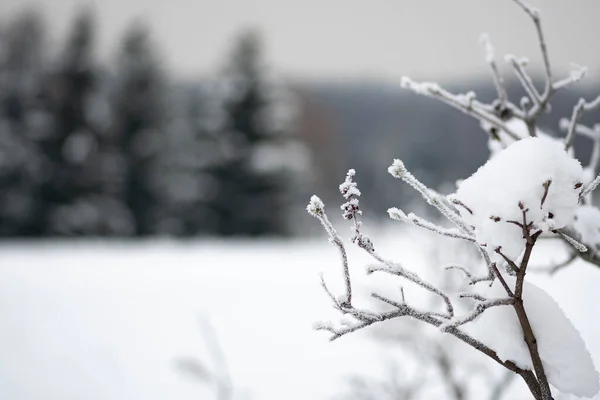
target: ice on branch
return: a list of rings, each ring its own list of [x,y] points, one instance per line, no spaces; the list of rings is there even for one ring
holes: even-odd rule
[[[353,196],[359,197],[362,193],[358,190],[356,182],[352,182],[355,175],[355,169],[350,169],[347,174],[345,181],[339,186],[340,191],[344,197],[344,198],[349,199]]]
[[[569,74],[569,78],[574,81],[578,81],[584,78],[588,72],[588,68],[584,66],[581,66],[573,63],[572,62],[571,67]]]
[[[314,195],[311,198],[309,203],[306,208],[309,214],[315,217],[318,217],[323,215],[324,211],[324,204],[318,196]]]
[[[419,83],[414,81],[408,77],[405,76],[401,78],[401,84],[400,82],[402,88],[409,89],[418,94],[425,95],[430,95],[431,93],[435,93],[441,91],[441,87],[437,83],[431,82],[425,82]]]
[[[396,178],[400,178],[400,179],[407,173],[407,169],[402,161],[398,159],[394,159],[393,164],[389,167],[388,168],[388,172],[393,176]]]
[[[532,224],[532,233],[539,231],[552,231],[562,228],[572,221],[574,211],[578,204],[582,177],[582,168],[579,162],[568,155],[563,146],[552,140],[539,137],[529,137],[516,142],[491,159],[470,177],[462,182],[454,197],[469,208],[459,207],[458,209],[463,219],[469,224],[475,227],[476,240],[494,250],[500,247],[504,255],[513,260],[517,259],[525,245],[523,224],[524,220]]]
[[[525,281],[523,293],[523,302],[537,341],[539,352],[549,383],[564,393],[569,393],[584,397],[592,397],[600,391],[599,375],[584,342],[576,328],[553,298],[542,289]],[[487,310],[468,326],[467,330],[473,337],[495,350],[500,359],[513,361],[519,368],[534,369],[517,315],[511,307],[495,307]],[[479,286],[480,294],[485,298],[495,298],[507,295],[498,280],[490,288],[486,283]],[[510,286],[514,285],[514,278],[507,278],[507,282]]]
[[[511,118],[504,123],[504,124],[508,130],[508,132],[503,129],[497,129],[491,124],[484,121],[481,124],[481,128],[485,131],[494,133],[489,135],[488,142],[488,148],[492,157],[517,141],[529,137],[530,133],[526,123],[522,120],[517,118]],[[558,143],[565,143],[560,139],[556,139],[536,127],[536,136],[556,141]],[[511,136],[511,133],[517,136],[518,140]]]
[[[339,186],[340,191],[343,197],[348,201],[341,205],[343,213],[343,218],[347,220],[355,219],[356,215],[361,215],[362,213],[360,210],[359,202],[358,198],[361,194],[357,187],[357,183],[354,182],[353,179],[355,175],[355,169],[350,169],[347,174],[345,181]]]

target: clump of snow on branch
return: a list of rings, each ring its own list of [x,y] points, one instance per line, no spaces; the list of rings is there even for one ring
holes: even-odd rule
[[[494,132],[488,136],[488,148],[490,152],[490,157],[492,157],[514,143],[530,136],[528,128],[525,122],[521,119],[516,118],[512,118],[503,123],[507,130],[502,129],[498,129],[485,121],[481,123],[481,128],[487,132]],[[555,141],[564,145],[564,143],[562,139],[552,137],[537,127],[535,130],[537,138],[538,137],[544,138]],[[512,136],[507,132],[511,132],[517,136],[518,140],[513,136]]]
[[[572,221],[574,210],[578,204],[582,178],[582,168],[579,162],[567,154],[564,148],[554,141],[545,138],[529,137],[515,143],[496,155],[470,177],[462,182],[454,197],[469,208],[459,208],[459,212],[466,222],[474,227],[477,240],[491,249],[490,254],[500,246],[504,255],[514,260],[519,256],[525,245],[522,226],[525,214],[528,223],[532,223],[537,230],[552,231],[562,228]]]
[[[551,296],[542,289],[528,282],[524,282],[523,303],[536,338],[539,352],[549,383],[564,393],[569,393],[584,397],[592,397],[600,391],[599,375],[582,338],[577,330],[561,308]],[[519,368],[534,369],[517,315],[511,307],[502,306],[489,309],[469,325],[465,326],[468,332],[474,337],[495,350],[500,359],[513,361]],[[479,288],[480,294],[487,298],[500,298],[506,295],[505,290],[497,279],[491,287],[482,283]],[[509,277],[505,280],[510,286],[514,285],[514,279]]]

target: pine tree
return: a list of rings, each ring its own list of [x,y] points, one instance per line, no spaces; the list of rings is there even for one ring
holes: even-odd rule
[[[41,101],[45,68],[45,29],[40,15],[31,10],[16,17],[1,34],[0,65],[0,186],[4,187],[0,194],[0,236],[39,236],[45,232],[45,221],[38,217],[44,214],[46,204],[38,196],[40,188],[52,173],[51,168],[38,145],[39,141],[51,133],[51,121]]]
[[[200,86],[192,85],[183,85],[176,88],[169,99],[170,105],[166,144],[161,155],[161,193],[165,205],[161,211],[160,232],[180,236],[193,236],[214,233],[214,217],[207,203],[214,193],[214,179],[207,171],[219,158],[215,130],[214,99],[207,97]]]
[[[160,200],[158,191],[159,179],[157,168],[158,157],[164,141],[165,108],[163,102],[165,98],[165,81],[146,28],[136,23],[125,35],[118,58],[118,67],[115,88],[112,99],[114,119],[113,135],[125,162],[123,197],[127,206],[133,217],[135,227],[134,234],[143,236],[155,233],[157,229],[157,216]]]
[[[100,192],[99,179],[94,173],[93,163],[98,150],[100,137],[98,132],[89,120],[89,103],[95,92],[97,77],[99,72],[93,57],[95,28],[93,15],[89,9],[83,9],[75,18],[65,45],[61,52],[48,79],[46,101],[53,118],[53,134],[41,142],[46,158],[52,166],[53,174],[43,187],[41,195],[47,206],[48,215],[42,217],[46,222],[48,233],[52,235],[81,235],[100,234],[104,230],[101,226],[105,219],[91,200]]]
[[[284,100],[277,98],[277,90],[267,78],[262,61],[260,36],[255,32],[247,32],[240,37],[235,47],[228,67],[221,82],[222,110],[225,120],[218,133],[221,161],[210,169],[216,183],[216,189],[211,201],[211,207],[216,217],[216,233],[220,235],[283,235],[289,232],[286,215],[289,198],[289,174],[285,171],[288,164],[286,146],[290,139],[290,128],[282,111]]]

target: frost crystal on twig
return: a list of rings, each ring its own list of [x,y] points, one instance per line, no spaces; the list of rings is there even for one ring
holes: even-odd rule
[[[307,210],[309,214],[315,217],[318,217],[323,215],[324,209],[324,204],[318,196],[314,195],[313,195],[310,200],[309,204],[307,206]]]

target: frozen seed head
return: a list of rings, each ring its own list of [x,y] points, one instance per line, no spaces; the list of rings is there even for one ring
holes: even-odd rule
[[[318,196],[314,195],[311,198],[309,203],[306,208],[308,213],[313,216],[315,217],[319,217],[323,215],[324,213],[324,204]]]
[[[394,207],[387,210],[390,218],[396,220],[403,221],[407,219],[407,217],[405,213],[401,210],[397,208]]]
[[[355,174],[355,170],[351,168],[348,172],[344,182],[339,186],[340,193],[348,200],[360,196],[361,192],[358,190],[357,183],[353,181]]]
[[[405,176],[407,172],[407,170],[404,164],[401,160],[397,159],[394,159],[394,161],[392,165],[388,168],[388,172],[393,176],[396,178],[401,178]]]

